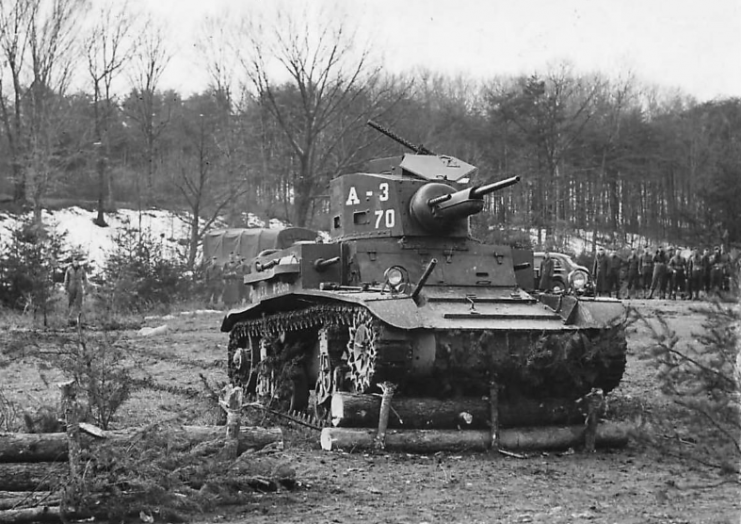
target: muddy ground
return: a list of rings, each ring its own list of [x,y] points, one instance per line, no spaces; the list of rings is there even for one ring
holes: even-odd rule
[[[530,454],[524,459],[492,454],[447,454],[431,456],[400,454],[354,454],[320,451],[318,432],[285,427],[286,447],[275,458],[291,462],[299,485],[294,490],[246,494],[242,505],[225,507],[209,515],[194,516],[194,522],[409,523],[543,522],[638,523],[741,523],[741,490],[733,475],[704,463],[687,448],[698,444],[688,441],[672,441],[659,429],[646,426],[646,420],[664,413],[671,414],[670,405],[658,390],[649,353],[652,337],[647,326],[639,323],[630,329],[628,364],[623,383],[610,396],[610,418],[621,420],[633,430],[628,448],[587,454],[579,452]],[[130,343],[138,378],[148,380],[151,386],[139,389],[121,408],[113,426],[127,427],[168,420],[194,424],[212,424],[220,415],[206,396],[201,375],[215,387],[225,381],[226,335],[219,332],[221,312],[149,317],[144,324],[150,327],[167,326],[166,333],[142,338],[134,330],[121,333]],[[2,351],[0,355],[0,389],[7,401],[24,410],[58,402],[57,382],[64,378],[40,358]],[[684,343],[690,343],[701,329],[704,316],[693,309],[697,303],[634,300],[625,302],[650,319],[661,312]]]

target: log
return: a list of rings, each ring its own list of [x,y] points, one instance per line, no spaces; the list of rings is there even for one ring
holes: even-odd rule
[[[467,397],[456,399],[443,400],[432,398],[394,397],[393,410],[389,418],[389,429],[488,429],[490,425],[490,407],[488,399]],[[580,423],[584,421],[584,415],[577,404],[573,401],[562,399],[535,400],[531,399],[507,400],[500,397],[497,402],[499,407],[498,420],[499,428],[546,426]],[[331,404],[331,415],[332,425],[336,427],[377,427],[380,413],[381,398],[373,395],[361,395],[343,392],[337,392],[332,395]]]
[[[50,522],[64,522],[99,519],[104,518],[104,515],[94,515],[87,513],[72,511],[66,511],[63,516],[60,508],[57,504],[53,506],[42,506],[35,508],[31,508],[0,511],[0,524],[16,524],[27,523]]]
[[[43,522],[62,522],[60,509],[59,506],[41,506],[43,507],[9,510],[0,510],[0,524],[13,524]]]
[[[21,509],[42,505],[58,505],[61,499],[60,492],[40,491],[22,491],[18,492],[12,491],[0,491],[0,510]]]
[[[0,433],[0,463],[36,462],[63,461],[68,459],[68,442],[66,433],[31,434],[21,433]],[[282,430],[278,427],[268,428],[241,426],[239,434],[239,440],[238,453],[240,454],[250,449],[258,450],[266,446],[283,440]],[[217,439],[225,439],[225,426],[182,426],[182,428],[194,444]],[[125,430],[103,431],[103,439],[97,439],[88,435],[82,435],[83,444],[88,446],[93,445],[96,441],[115,440],[126,440],[135,435],[142,428],[130,428]]]
[[[68,453],[65,433],[30,434],[26,433],[0,433],[0,463],[11,462],[50,462],[67,460]]]
[[[69,473],[69,467],[67,463],[63,462],[56,462],[54,463],[8,463],[0,466],[0,490],[5,491],[52,491],[59,488],[61,482],[65,481]]]
[[[487,451],[491,444],[491,435],[489,430],[388,430],[386,436],[386,450],[416,453],[433,453],[441,451]],[[580,447],[584,441],[585,425],[578,426],[513,428],[500,430],[499,447],[505,449],[516,451],[552,450]],[[353,428],[323,428],[321,435],[321,445],[323,450],[372,450],[376,431],[371,429]],[[595,443],[597,447],[622,447],[627,445],[628,438],[626,429],[614,423],[606,422],[597,427]]]

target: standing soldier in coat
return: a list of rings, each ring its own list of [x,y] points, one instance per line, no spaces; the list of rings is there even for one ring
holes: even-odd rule
[[[552,278],[554,270],[554,260],[547,251],[544,258],[541,262],[540,267],[540,278],[539,289],[544,292],[550,292],[552,285]]]
[[[661,293],[662,297],[670,296],[672,292],[668,289],[671,287],[672,277],[672,273],[669,266],[669,262],[671,261],[674,256],[675,250],[673,246],[668,246],[665,252],[665,258],[664,277],[662,281]]]
[[[616,251],[612,250],[609,259],[607,280],[608,292],[608,296],[611,297],[614,289],[615,292],[615,298],[620,298],[621,281],[620,275],[623,262]]]
[[[222,268],[219,264],[217,256],[213,256],[205,274],[207,287],[207,305],[211,307],[212,303],[215,307],[221,299],[223,283],[222,278],[223,273]]]
[[[641,257],[641,271],[643,295],[643,298],[646,298],[651,288],[651,284],[653,272],[653,256],[647,244]]]
[[[708,248],[704,248],[702,256],[704,270],[703,281],[706,297],[709,296],[710,286],[710,276],[712,264],[712,256]]]
[[[700,292],[704,285],[704,279],[705,267],[703,257],[700,253],[698,248],[694,248],[688,262],[688,277],[689,281],[688,286],[688,298],[691,300],[700,300]]]
[[[235,254],[233,251],[230,255],[229,261],[224,265],[223,280],[224,284],[223,299],[224,305],[226,308],[230,308],[237,304],[239,300],[239,293],[240,279],[238,275],[238,268],[239,264]]]
[[[627,290],[628,298],[633,298],[633,290],[638,290],[640,286],[640,272],[641,258],[636,252],[635,248],[633,248],[627,260]]]
[[[609,266],[609,261],[603,249],[600,248],[594,263],[592,272],[595,279],[595,292],[597,296],[600,296],[606,292],[608,292],[607,278]]]
[[[657,248],[653,257],[653,272],[650,292],[647,298],[652,299],[655,292],[659,291],[659,298],[664,299],[664,294],[666,275],[666,256],[662,248]]]
[[[712,291],[719,295],[723,288],[723,274],[724,272],[722,255],[720,247],[716,247],[713,255],[711,255],[710,261],[711,265],[710,270],[710,291]]]
[[[670,283],[670,299],[676,300],[678,292],[680,299],[683,297],[685,286],[685,261],[681,254],[680,250],[677,249],[669,262],[669,268],[671,280]]]
[[[726,250],[725,244],[721,244],[720,249],[720,259],[722,266],[722,284],[721,289],[725,291],[730,291],[730,284],[732,267],[732,263],[730,254]]]
[[[68,297],[69,323],[75,325],[79,322],[82,311],[83,297],[87,283],[87,279],[85,269],[81,264],[80,257],[74,257],[70,266],[66,269],[64,281],[64,287]]]
[[[239,304],[245,304],[248,299],[249,290],[248,286],[244,285],[244,278],[249,272],[249,265],[245,258],[241,257],[239,262],[237,271],[239,288]]]

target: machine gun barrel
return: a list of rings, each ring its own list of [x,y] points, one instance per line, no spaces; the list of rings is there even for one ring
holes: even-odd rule
[[[429,155],[435,155],[435,153],[427,148],[423,145],[415,145],[392,131],[369,119],[366,124],[373,128],[400,144],[408,148],[418,154]]]

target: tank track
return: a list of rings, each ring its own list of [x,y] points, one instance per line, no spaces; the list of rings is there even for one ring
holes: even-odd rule
[[[488,330],[466,330],[436,331],[437,345],[433,375],[415,380],[413,370],[413,333],[392,328],[374,317],[363,306],[344,304],[322,304],[252,320],[239,321],[231,330],[228,348],[229,377],[231,382],[243,386],[269,406],[274,399],[283,399],[282,411],[302,411],[308,409],[308,399],[296,399],[296,389],[311,389],[308,383],[301,383],[300,377],[316,356],[320,362],[319,378],[315,389],[315,403],[323,404],[335,390],[368,393],[379,383],[389,381],[399,385],[399,392],[406,395],[463,396],[486,395],[492,379],[503,386],[507,395],[539,398],[562,397],[577,399],[597,387],[608,393],[618,385],[624,372],[627,344],[622,326],[598,330],[565,330],[557,334],[534,331],[516,332]],[[316,349],[322,336],[326,348],[324,355]]]

